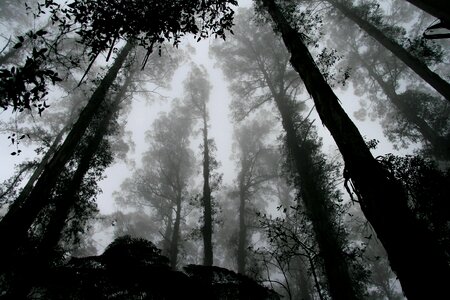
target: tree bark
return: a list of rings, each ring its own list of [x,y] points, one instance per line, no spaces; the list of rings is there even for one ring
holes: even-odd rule
[[[47,165],[42,173],[33,189],[29,195],[19,195],[17,200],[21,205],[16,209],[7,213],[0,222],[0,236],[4,242],[0,252],[3,261],[10,262],[10,258],[16,254],[16,250],[27,240],[27,233],[39,213],[48,203],[49,196],[62,170],[73,154],[76,146],[94,117],[98,112],[107,92],[113,83],[127,56],[133,47],[132,43],[129,41],[119,54],[116,60],[91,97],[87,105],[80,114],[79,118],[66,138],[64,142]]]
[[[338,99],[320,72],[299,33],[294,30],[273,0],[262,0],[263,5],[273,20],[282,36],[283,40],[291,55],[291,63],[302,79],[309,93],[313,99],[319,116],[332,135],[343,157],[346,168],[345,176],[346,180],[351,181],[358,196],[362,210],[374,229],[386,250],[393,270],[397,275],[408,299],[438,299],[449,295],[447,286],[450,281],[450,269],[445,255],[432,235],[423,224],[419,223],[410,212],[407,205],[407,196],[402,187],[384,167],[374,159],[358,130],[340,105]]]
[[[450,6],[448,1],[446,0],[405,0],[407,1],[417,7],[418,7],[429,14],[439,19],[445,23],[450,25]]]
[[[399,59],[404,63],[419,76],[450,102],[450,84],[428,68],[426,65],[417,58],[412,55],[404,48],[400,44],[389,38],[381,31],[367,21],[362,18],[351,8],[345,5],[338,0],[325,0],[336,8],[344,15],[355,23],[370,36],[376,40],[395,55]]]
[[[202,201],[204,208],[204,223],[202,233],[203,233],[204,249],[204,257],[203,264],[206,266],[213,266],[213,258],[212,235],[212,204],[210,182],[210,167],[209,144],[208,139],[207,118],[207,114],[205,105],[203,105],[203,136],[204,150],[203,157],[203,177],[204,181],[203,190],[203,196]]]

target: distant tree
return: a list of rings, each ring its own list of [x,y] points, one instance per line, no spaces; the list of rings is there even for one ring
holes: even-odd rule
[[[190,109],[192,117],[201,119],[202,145],[202,157],[203,191],[201,197],[201,202],[203,209],[203,221],[202,232],[204,247],[204,259],[203,264],[206,266],[212,266],[213,262],[213,246],[212,242],[213,226],[213,216],[212,177],[214,169],[216,169],[218,164],[213,154],[214,148],[213,140],[208,136],[209,118],[208,105],[211,86],[208,80],[206,70],[202,67],[194,66],[188,76],[184,83],[185,91],[185,97],[184,104]]]
[[[398,38],[398,30],[402,30],[401,29],[386,25],[379,14],[374,15],[370,15],[370,12],[364,11],[364,7],[354,7],[339,0],[326,0],[348,18],[354,22],[367,33],[390,51],[410,68],[425,81],[450,102],[450,84],[443,79],[437,74],[429,69],[425,62],[421,60],[421,56],[415,56],[413,52],[406,49],[396,38]]]
[[[397,273],[404,291],[409,298],[414,299],[426,298],[431,296],[440,297],[446,294],[445,284],[450,278],[450,269],[446,261],[445,255],[439,247],[437,241],[430,235],[429,231],[408,212],[406,192],[398,181],[390,176],[388,171],[378,162],[374,159],[357,128],[346,114],[340,105],[338,99],[324,78],[313,59],[298,28],[292,26],[287,18],[288,14],[279,7],[273,0],[261,0],[261,8],[269,14],[291,55],[291,63],[304,82],[307,89],[313,98],[318,113],[323,123],[330,131],[343,157],[345,164],[345,178],[347,182],[351,181],[360,203],[362,209],[366,217],[372,225],[388,254],[392,268]],[[426,260],[418,261],[416,257],[426,257]],[[425,279],[419,274],[430,274]]]
[[[237,269],[239,273],[246,274],[247,249],[250,246],[248,241],[250,220],[249,215],[249,208],[247,207],[254,197],[261,197],[261,192],[265,190],[263,186],[270,180],[278,176],[277,171],[278,158],[273,149],[269,149],[265,144],[265,140],[271,129],[271,123],[267,121],[255,120],[246,124],[238,123],[240,126],[235,128],[235,154],[238,160],[238,168],[237,193],[239,196],[239,228],[237,254]]]
[[[348,53],[346,63],[351,67],[353,76],[351,78],[356,91],[360,95],[367,95],[371,102],[361,100],[362,108],[354,115],[360,119],[364,119],[367,114],[373,119],[382,118],[382,124],[385,134],[392,143],[405,147],[411,142],[423,142],[425,151],[436,158],[442,160],[447,160],[450,152],[449,127],[448,116],[450,107],[448,103],[434,96],[427,90],[420,87],[419,83],[410,76],[408,69],[391,54],[373,41],[369,40],[350,30],[344,33],[337,31],[332,33],[336,37],[335,43]],[[404,92],[398,91],[405,82],[407,86]]]

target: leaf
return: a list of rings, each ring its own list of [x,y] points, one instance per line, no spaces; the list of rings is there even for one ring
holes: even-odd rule
[[[11,155],[13,155],[13,156],[17,154],[16,152],[12,152]]]
[[[39,30],[35,33],[37,34],[35,35],[42,36],[48,33],[48,32],[42,29],[40,30]]]
[[[17,49],[23,46],[24,45],[20,42],[16,44],[12,47],[15,49]]]

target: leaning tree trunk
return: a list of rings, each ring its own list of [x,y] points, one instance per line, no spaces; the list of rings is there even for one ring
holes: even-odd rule
[[[450,84],[428,68],[422,61],[415,57],[399,44],[387,36],[373,25],[359,16],[354,10],[338,0],[326,0],[341,12],[341,13],[354,22],[369,35],[376,40],[395,55],[399,59],[431,86],[450,102]]]
[[[55,210],[51,215],[49,223],[47,224],[35,257],[33,252],[32,257],[26,257],[29,261],[26,270],[20,270],[20,273],[16,275],[19,281],[13,283],[13,289],[9,292],[14,299],[21,299],[29,293],[34,283],[38,280],[39,276],[45,276],[46,272],[57,258],[57,252],[55,251],[61,238],[62,232],[66,225],[66,222],[78,199],[78,194],[84,177],[91,167],[91,163],[100,146],[100,145],[108,131],[108,127],[124,96],[126,91],[126,87],[131,83],[131,79],[127,78],[126,82],[113,102],[107,105],[103,105],[104,111],[100,121],[96,125],[94,136],[90,137],[88,144],[82,155],[77,168],[70,182],[61,196],[55,204]]]
[[[204,223],[202,233],[203,233],[204,249],[204,257],[203,264],[206,266],[213,266],[213,258],[212,235],[212,204],[210,182],[210,166],[209,145],[208,138],[207,119],[207,115],[206,108],[204,105],[203,110],[203,141],[204,145],[203,162],[203,177],[204,181],[203,190],[203,196],[202,200],[204,211]]]
[[[448,25],[450,25],[450,6],[448,0],[405,0],[412,4],[418,7],[424,11],[446,23]]]
[[[330,293],[334,299],[357,299],[358,290],[357,286],[353,283],[350,276],[348,263],[345,258],[340,244],[335,226],[331,220],[330,212],[327,206],[328,200],[321,189],[320,180],[316,178],[319,171],[313,161],[310,142],[304,137],[299,137],[294,122],[293,113],[282,87],[278,93],[275,87],[271,82],[269,75],[264,68],[263,63],[258,60],[258,64],[263,74],[265,80],[272,94],[281,116],[283,128],[286,133],[286,141],[289,153],[294,161],[295,167],[299,178],[296,183],[304,202],[307,214],[312,223],[313,228],[324,264],[325,271],[328,281]],[[301,146],[298,142],[303,140]]]
[[[428,123],[409,108],[407,103],[395,92],[394,88],[390,86],[382,79],[380,75],[376,74],[373,68],[367,64],[361,59],[362,63],[367,70],[370,76],[379,84],[383,91],[391,102],[397,109],[410,123],[414,125],[417,130],[422,136],[424,139],[430,143],[434,154],[437,158],[445,160],[450,160],[450,142],[446,139],[438,134]]]
[[[133,47],[132,43],[128,42],[119,54],[115,61],[91,97],[87,105],[80,114],[79,118],[66,138],[64,142],[52,158],[40,176],[33,189],[29,195],[21,195],[16,199],[21,205],[16,209],[7,213],[0,222],[0,236],[4,242],[0,250],[0,254],[4,262],[11,262],[10,258],[16,254],[16,250],[27,240],[28,231],[39,213],[48,203],[49,196],[57,180],[65,165],[73,155],[76,146],[94,117],[98,112],[107,92],[113,83],[126,58]],[[5,265],[6,264],[2,264],[2,269]]]
[[[331,211],[328,202],[320,185],[320,171],[314,163],[312,157],[312,143],[305,137],[299,138],[296,131],[292,116],[292,112],[285,98],[276,95],[274,98],[282,119],[282,124],[286,134],[286,141],[289,153],[294,162],[299,178],[297,184],[300,191],[301,197],[305,205],[307,216],[311,220],[316,239],[319,247],[320,255],[323,259],[325,272],[328,282],[330,294],[333,299],[358,299],[358,290],[356,284],[353,284],[350,275],[350,269],[346,260],[339,240],[337,231],[331,219]],[[304,141],[299,145],[300,139]]]
[[[407,205],[407,196],[401,185],[371,154],[358,130],[340,105],[337,97],[323,77],[298,32],[294,30],[273,0],[262,0],[263,5],[273,20],[284,41],[287,48],[291,54],[291,63],[302,79],[308,91],[312,96],[318,113],[322,121],[330,131],[344,159],[346,170],[344,174],[346,180],[351,181],[358,196],[362,210],[374,229],[386,250],[393,270],[397,275],[408,299],[439,299],[448,294],[447,286],[450,281],[450,271],[445,254],[424,224],[419,223],[410,212]]]
[[[90,138],[86,148],[83,153],[76,170],[68,186],[60,198],[56,203],[55,211],[52,215],[44,233],[39,252],[43,259],[51,263],[53,256],[54,250],[57,246],[60,239],[68,217],[75,206],[84,177],[91,167],[91,163],[94,157],[98,152],[100,146],[105,137],[108,133],[108,128],[112,120],[114,115],[119,109],[119,105],[123,100],[132,80],[132,76],[128,76],[120,90],[111,103],[105,103],[101,106],[104,110],[99,123],[95,125],[94,135]]]

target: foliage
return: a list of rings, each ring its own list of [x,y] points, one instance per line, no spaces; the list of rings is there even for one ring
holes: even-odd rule
[[[167,258],[162,255],[152,242],[142,239],[134,239],[127,236],[117,238],[111,243],[102,255],[98,256],[82,258],[73,258],[63,266],[50,270],[41,277],[39,286],[35,288],[48,299],[79,299],[93,297],[97,299],[178,299],[184,298],[195,299],[224,299],[231,296],[235,299],[280,299],[275,293],[248,278],[228,270],[216,267],[207,267],[190,265],[185,268],[187,274],[170,270]],[[205,280],[203,274],[214,273],[212,282]]]
[[[448,257],[450,257],[450,233],[448,224],[450,223],[450,193],[449,187],[450,183],[450,170],[441,171],[437,167],[436,163],[428,159],[425,159],[419,156],[410,156],[402,157],[389,154],[379,159],[390,171],[393,176],[402,182],[408,194],[409,206],[411,211],[417,219],[424,223],[437,238],[440,244],[444,249]]]

